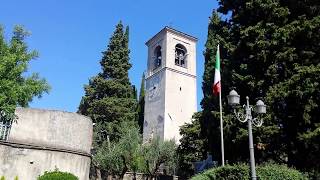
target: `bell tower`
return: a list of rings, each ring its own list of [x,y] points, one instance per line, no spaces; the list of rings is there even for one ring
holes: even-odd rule
[[[143,133],[143,140],[146,141],[158,135],[163,140],[167,140],[174,139],[176,143],[179,143],[180,136],[179,129],[183,124],[191,122],[192,114],[197,111],[196,78],[196,46],[197,38],[169,27],[165,27],[148,41],[146,43],[148,50],[148,54],[146,78],[145,109]]]

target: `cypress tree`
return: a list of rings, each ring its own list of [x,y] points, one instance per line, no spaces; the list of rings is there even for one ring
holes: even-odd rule
[[[218,43],[220,46],[221,69],[222,87],[223,112],[225,112],[228,108],[225,97],[232,86],[231,72],[229,70],[231,65],[229,56],[230,50],[234,48],[232,37],[229,30],[229,26],[227,21],[223,21],[219,16],[218,12],[214,10],[212,13],[208,27],[208,33],[207,40],[205,45],[206,49],[204,53],[205,59],[205,68],[203,76],[202,89],[204,96],[201,102],[201,106],[203,110],[199,118],[201,129],[202,138],[208,140],[204,142],[207,152],[213,155],[213,158],[221,163],[221,154],[219,108],[219,98],[213,94],[212,86],[214,81],[215,61],[216,52]],[[234,141],[229,141],[228,137],[232,137],[244,126],[235,121],[224,113],[223,116],[224,125],[225,151],[226,159],[231,160],[235,158],[239,158],[241,154],[246,154],[247,151],[240,148],[236,153],[232,153],[233,148],[243,145],[237,140],[238,144],[231,143]],[[245,139],[241,138],[242,143]]]
[[[141,84],[139,96],[137,110],[137,118],[138,124],[140,128],[140,132],[142,135],[143,131],[144,117],[144,113],[145,99],[144,101],[145,95],[145,74],[143,73],[141,81]]]
[[[123,122],[134,122],[135,116],[136,99],[134,97],[134,90],[129,80],[128,71],[131,67],[129,60],[129,50],[128,46],[129,38],[129,30],[128,26],[125,30],[121,22],[118,23],[106,49],[103,53],[100,63],[103,71],[90,79],[88,85],[85,85],[85,94],[82,99],[79,108],[79,113],[90,117],[95,124],[94,131],[94,137],[95,147],[97,148],[106,140],[106,136],[110,135],[111,140],[117,139],[120,135],[120,124]]]

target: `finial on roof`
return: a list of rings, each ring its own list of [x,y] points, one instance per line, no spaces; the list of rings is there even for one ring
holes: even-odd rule
[[[172,20],[171,22],[170,20],[169,25],[168,27],[172,28],[173,24]]]

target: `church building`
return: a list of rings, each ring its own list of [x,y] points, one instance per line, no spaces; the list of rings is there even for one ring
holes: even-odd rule
[[[159,136],[161,140],[167,140],[174,139],[176,143],[179,143],[180,138],[179,129],[183,124],[192,122],[191,121],[192,116],[197,110],[196,77],[196,46],[197,38],[169,27],[165,27],[159,32],[146,42],[148,49],[146,80],[145,107],[143,134],[143,140],[147,141],[157,136]]]

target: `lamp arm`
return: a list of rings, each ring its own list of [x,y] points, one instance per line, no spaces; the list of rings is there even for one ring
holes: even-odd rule
[[[243,113],[235,111],[237,110],[235,109],[234,108],[234,113],[236,118],[241,122],[243,123],[247,121],[248,120],[248,116],[243,114]]]
[[[252,118],[252,121],[253,125],[257,127],[261,127],[263,123],[263,119],[254,118],[253,120]]]

